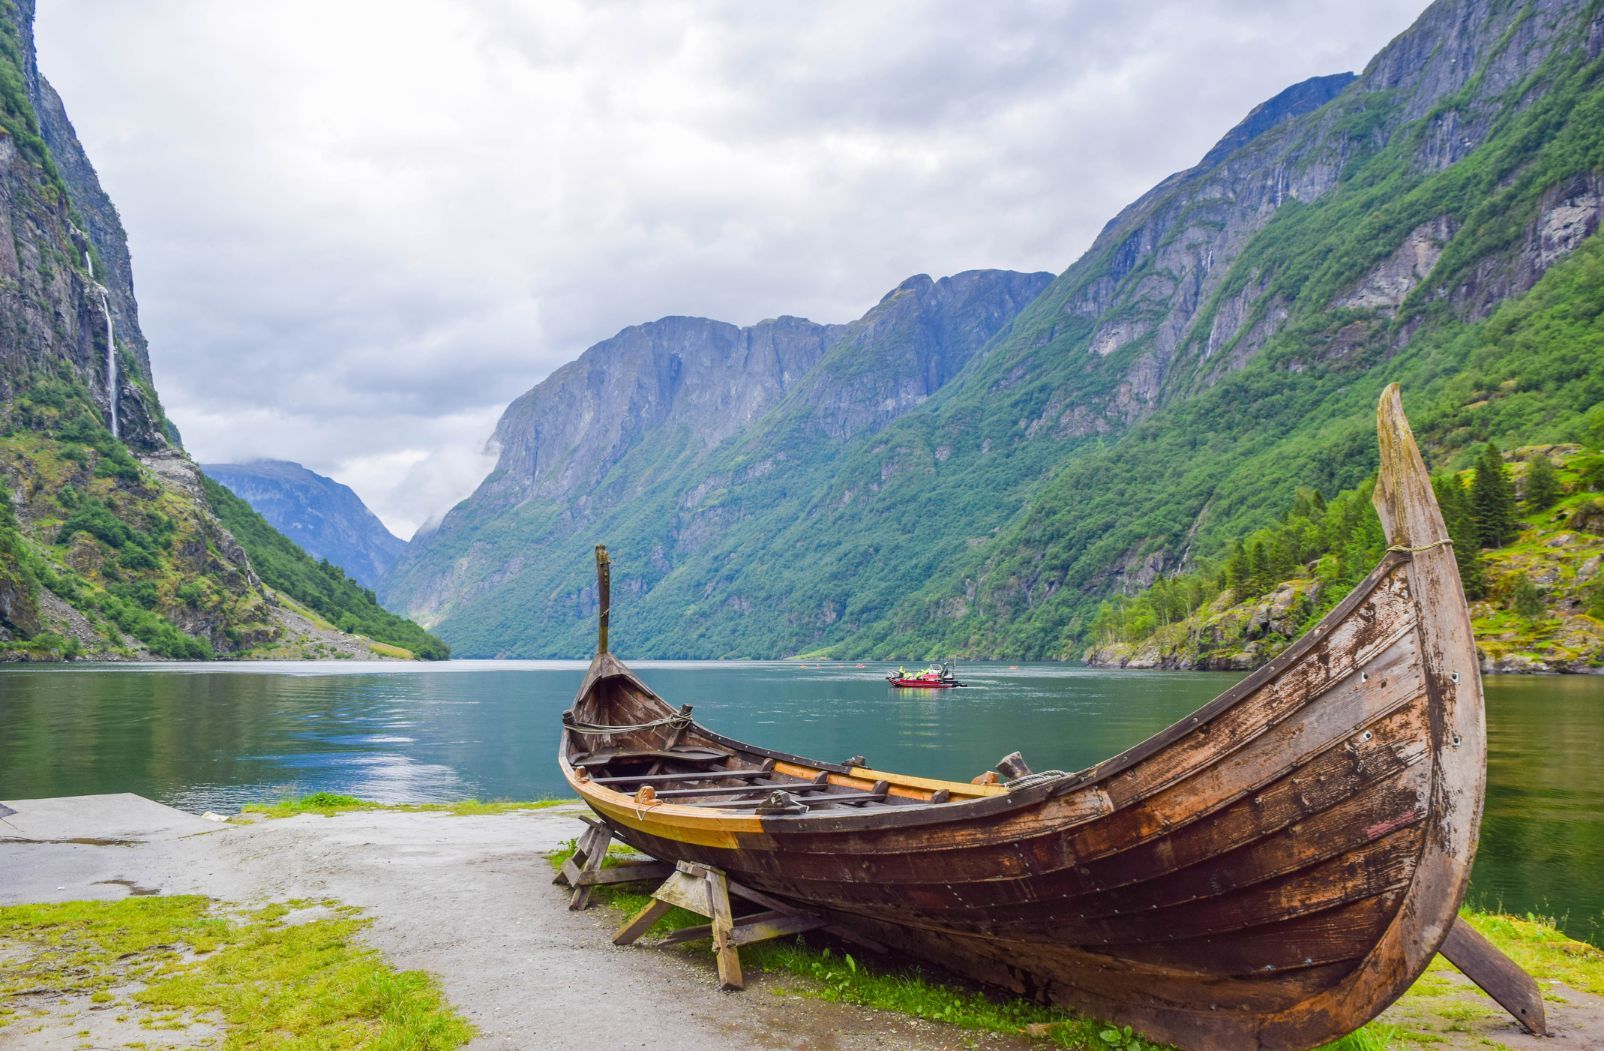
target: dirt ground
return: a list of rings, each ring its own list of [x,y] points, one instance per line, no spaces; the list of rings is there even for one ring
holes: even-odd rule
[[[135,893],[204,894],[230,902],[332,898],[363,907],[375,920],[365,937],[401,969],[423,969],[438,976],[449,999],[480,1031],[471,1049],[525,1049],[563,1046],[664,1051],[892,1049],[1025,1048],[1041,1044],[988,1037],[894,1014],[773,993],[774,984],[755,974],[743,993],[721,993],[711,962],[676,952],[610,944],[617,917],[604,907],[572,913],[543,856],[582,830],[572,810],[556,809],[481,816],[373,811],[223,825],[180,814],[167,827],[151,802],[98,822],[61,813],[21,827],[29,801],[11,802],[19,813],[0,822],[0,904],[119,898]],[[76,1048],[85,1016],[81,1013],[44,1033],[0,1033],[0,1049]],[[96,1043],[109,1047],[123,1035],[96,1031]],[[147,1030],[130,1038],[149,1041]]]
[[[230,824],[213,823],[130,795],[12,802],[0,814],[0,904],[118,898],[133,894],[204,894],[233,903],[332,898],[362,907],[375,920],[365,937],[400,967],[437,974],[450,1001],[479,1029],[476,1050],[567,1046],[664,1051],[717,1051],[721,1049],[997,1049],[1041,1048],[1042,1042],[985,1036],[900,1015],[775,993],[786,982],[753,974],[744,993],[719,992],[710,956],[609,943],[617,917],[604,908],[572,913],[543,856],[580,831],[576,809],[560,808],[482,816],[376,811]],[[1604,1047],[1604,1014],[1597,999],[1562,989],[1566,1004],[1549,1004],[1558,1039],[1522,1041],[1515,1027],[1492,1012],[1472,1010],[1480,995],[1467,987],[1463,1015],[1439,1030],[1442,1048],[1487,1048],[1487,1041],[1555,1050]],[[42,1033],[0,1032],[0,1048],[81,1047],[86,1005],[63,1005],[61,1023]],[[97,1046],[116,1046],[124,1034],[95,1030]],[[1417,1029],[1427,1020],[1399,1015],[1394,1020]]]

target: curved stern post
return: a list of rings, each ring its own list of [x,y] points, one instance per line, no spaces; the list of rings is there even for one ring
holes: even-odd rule
[[[1384,390],[1378,408],[1380,467],[1373,500],[1391,551],[1406,555],[1408,592],[1416,613],[1416,626],[1429,726],[1428,754],[1433,761],[1426,810],[1430,822],[1414,876],[1391,924],[1349,978],[1330,992],[1312,998],[1266,1027],[1260,1038],[1264,1046],[1308,1046],[1310,1036],[1349,1029],[1374,1016],[1408,989],[1448,940],[1467,888],[1479,831],[1486,771],[1482,688],[1469,615],[1452,546],[1424,464],[1402,408],[1397,384]]]
[[[1442,818],[1441,833],[1430,848],[1441,852],[1440,881],[1430,889],[1453,903],[1446,921],[1418,932],[1434,951],[1444,938],[1467,884],[1477,841],[1485,787],[1486,749],[1482,685],[1469,614],[1452,545],[1427,472],[1401,405],[1397,383],[1384,390],[1378,408],[1380,468],[1373,500],[1391,548],[1410,554],[1409,579],[1417,609],[1438,764],[1434,793]]]

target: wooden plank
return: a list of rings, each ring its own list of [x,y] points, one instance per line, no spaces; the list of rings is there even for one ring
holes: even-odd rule
[[[677,748],[672,750],[661,748],[643,748],[629,749],[614,749],[588,754],[575,760],[574,765],[578,767],[589,768],[623,760],[652,759],[681,760],[690,763],[706,763],[735,757],[730,753],[705,749]]]
[[[610,785],[664,783],[681,780],[686,781],[695,781],[759,777],[770,773],[771,769],[757,767],[751,768],[659,773],[655,774],[599,777],[593,779],[596,784]]]
[[[584,886],[607,885],[663,879],[673,873],[674,867],[670,862],[638,862],[579,874],[577,885]]]
[[[828,925],[823,918],[802,913],[793,912],[788,914],[770,913],[768,919],[756,922],[739,924],[731,934],[731,943],[739,946],[818,929]]]
[[[598,544],[595,548],[598,596],[598,638],[596,651],[597,657],[608,653],[609,644],[610,594],[610,561],[605,546]]]
[[[630,945],[644,934],[664,915],[673,907],[670,903],[654,898],[626,922],[614,935],[612,940],[615,945]]]
[[[698,788],[674,789],[658,791],[656,794],[659,799],[685,798],[703,796],[736,795],[747,792],[766,791],[778,788],[795,794],[822,791],[824,786],[817,786],[807,783],[785,782],[755,782],[742,785],[724,786],[709,786]]]
[[[1546,1014],[1540,990],[1535,980],[1459,916],[1452,926],[1439,952],[1509,1013],[1529,1032],[1538,1036],[1548,1036]]]
[[[737,946],[827,927],[827,921],[815,915],[790,911],[765,910],[761,912],[735,918],[730,940]],[[653,943],[660,946],[711,938],[712,924],[704,924],[674,931]]]
[[[721,871],[714,869],[703,875],[711,918],[713,950],[716,958],[721,987],[726,990],[741,989],[745,985],[737,945],[732,939],[733,921],[725,874]]]
[[[597,821],[580,840],[574,856],[565,863],[561,874],[573,889],[569,904],[570,911],[582,911],[590,906],[591,888],[585,877],[590,874],[600,870],[612,840],[611,829],[603,823]]]
[[[681,869],[674,872],[652,895],[657,899],[701,915],[709,915],[704,876],[691,876]]]

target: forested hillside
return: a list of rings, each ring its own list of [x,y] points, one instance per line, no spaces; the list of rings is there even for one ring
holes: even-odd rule
[[[1376,464],[1371,409],[1383,384],[1400,381],[1417,435],[1443,459],[1481,441],[1561,441],[1575,433],[1581,413],[1604,397],[1604,333],[1599,322],[1604,259],[1597,237],[1604,135],[1598,6],[1436,4],[1328,106],[1284,130],[1296,161],[1278,173],[1326,172],[1331,184],[1319,194],[1282,203],[1219,274],[1164,371],[1155,409],[1117,437],[1074,453],[995,542],[956,568],[962,584],[942,579],[836,651],[929,647],[941,651],[1069,657],[1079,651],[1098,600],[1221,547],[1288,501],[1299,484],[1334,491],[1357,484]],[[1104,261],[1079,264],[1027,314],[1049,313],[1103,280],[1130,240],[1114,240]],[[1464,48],[1448,72],[1449,38]]]
[[[1485,671],[1598,671],[1604,668],[1604,456],[1604,406],[1589,414],[1581,433],[1589,444],[1527,446],[1504,456],[1490,443],[1477,450],[1472,468],[1435,474],[1432,484],[1451,534]],[[1289,511],[1277,523],[1231,541],[1219,559],[1204,559],[1185,573],[1160,577],[1141,593],[1104,600],[1093,617],[1087,660],[1096,665],[1247,670],[1271,659],[1333,607],[1379,560],[1385,548],[1379,522],[1370,507],[1373,479],[1326,502],[1316,490],[1300,488]]]

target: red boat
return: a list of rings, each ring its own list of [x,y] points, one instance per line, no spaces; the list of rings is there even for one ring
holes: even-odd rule
[[[944,662],[933,666],[916,675],[908,675],[901,668],[897,674],[885,676],[891,686],[898,688],[927,689],[948,689],[967,685],[958,681],[952,671],[950,663]]]

